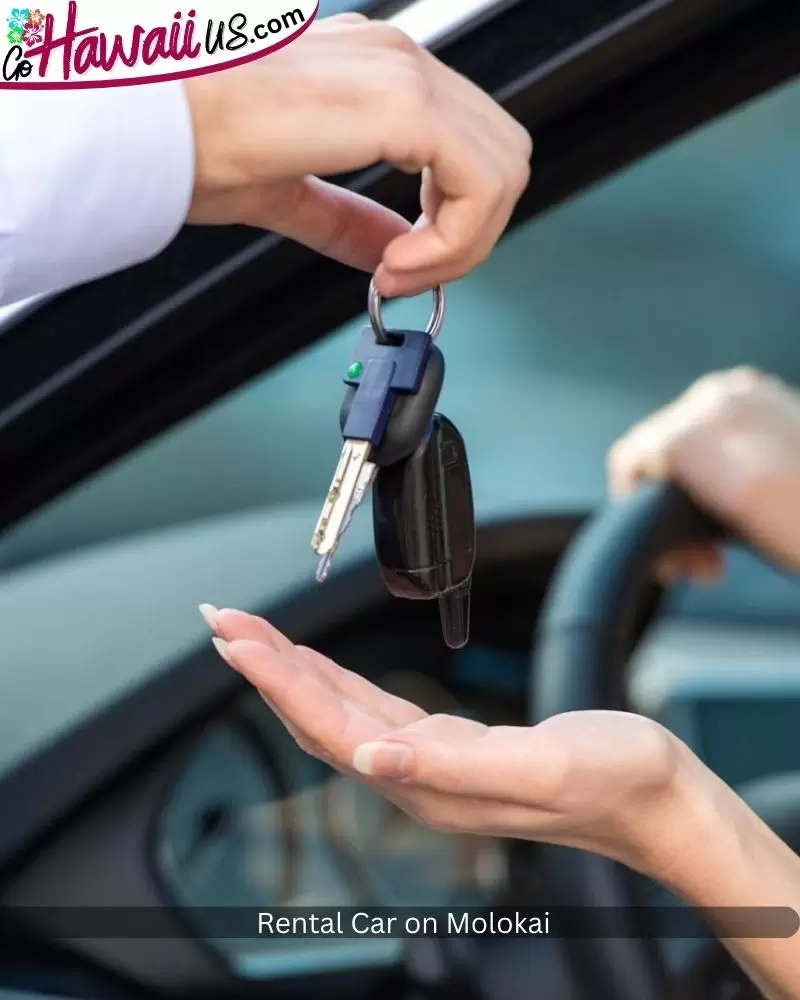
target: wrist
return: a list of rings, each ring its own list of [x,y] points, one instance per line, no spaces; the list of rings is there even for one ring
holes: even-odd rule
[[[793,853],[729,786],[710,770],[682,743],[675,738],[677,764],[656,823],[652,824],[642,852],[642,872],[661,883],[689,904],[702,908],[713,908],[791,905],[785,897],[786,875],[788,871],[800,873],[800,861]]]
[[[203,215],[206,203],[211,202],[235,186],[241,179],[230,161],[228,151],[234,148],[231,135],[226,134],[226,120],[225,95],[220,93],[218,73],[189,79],[184,83],[195,140],[195,163],[193,197],[189,221],[209,221],[203,218],[198,219],[191,216]]]
[[[693,890],[696,869],[709,869],[706,854],[724,853],[729,864],[732,855],[739,852],[738,833],[741,820],[735,805],[742,802],[686,745],[671,733],[664,731],[669,741],[669,764],[663,781],[646,802],[638,802],[635,810],[626,820],[631,858],[625,860],[629,866],[656,880],[682,896]]]

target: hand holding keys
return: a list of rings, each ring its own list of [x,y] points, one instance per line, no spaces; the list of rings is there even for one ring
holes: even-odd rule
[[[435,412],[444,379],[444,358],[434,343],[445,315],[444,289],[436,288],[434,313],[427,331],[387,331],[381,317],[381,299],[373,283],[370,289],[369,308],[371,326],[363,332],[345,379],[349,388],[339,416],[345,445],[311,543],[320,560],[316,579],[325,580],[333,555],[358,506],[375,484],[373,509],[376,552],[384,581],[392,594],[409,599],[439,600],[444,638],[449,647],[457,648],[467,643],[469,632],[469,600],[475,553],[475,522],[468,462],[463,440],[452,422]]]

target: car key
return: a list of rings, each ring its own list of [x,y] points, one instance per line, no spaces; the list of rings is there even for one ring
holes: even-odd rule
[[[465,646],[469,638],[471,586],[475,557],[476,529],[472,488],[466,448],[461,434],[448,418],[436,412],[422,442],[411,456],[396,464],[380,468],[373,491],[373,509],[375,549],[383,581],[394,596],[414,600],[438,600],[444,640],[448,647],[456,649]]]
[[[340,541],[350,524],[355,512],[373,485],[379,468],[371,462],[367,462],[362,469],[335,544],[331,550],[320,557],[316,574],[317,582],[324,582],[329,573],[333,557]]]
[[[444,316],[444,291],[436,288],[434,314],[426,331],[387,331],[380,316],[380,297],[373,282],[370,289],[369,309],[372,325],[362,334],[345,379],[349,389],[340,412],[340,423],[345,444],[312,539],[312,547],[319,557],[317,578],[321,583],[328,574],[333,555],[357,508],[373,485],[379,464],[396,461],[412,452],[424,434],[437,403],[444,377],[444,360],[434,343]]]
[[[345,380],[350,387],[339,415],[345,444],[312,541],[312,546],[320,557],[317,578],[324,579],[339,541],[358,505],[374,482],[377,464],[382,461],[394,461],[414,450],[436,406],[444,375],[444,363],[440,352],[433,345],[443,314],[443,290],[437,289],[436,297],[437,307],[428,332],[406,331],[388,334],[380,318],[379,298],[373,284],[370,295],[370,313],[373,328],[364,330]]]

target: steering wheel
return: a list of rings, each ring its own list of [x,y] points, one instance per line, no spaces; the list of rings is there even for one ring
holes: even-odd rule
[[[726,530],[674,486],[654,482],[593,518],[578,535],[558,569],[542,618],[535,648],[529,713],[534,723],[556,714],[584,710],[625,710],[626,665],[646,623],[650,619],[660,591],[652,582],[651,569],[657,557],[688,543],[723,538]],[[672,992],[668,972],[656,941],[647,939],[636,926],[637,877],[623,866],[587,852],[547,845],[541,852],[552,905],[585,907],[586,939],[565,941],[567,957],[583,994],[593,1000],[668,1000]]]

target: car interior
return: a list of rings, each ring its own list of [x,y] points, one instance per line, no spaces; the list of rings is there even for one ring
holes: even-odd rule
[[[468,448],[478,522],[471,639],[462,651],[445,648],[435,607],[389,597],[375,564],[369,503],[358,512],[322,586],[308,542],[339,452],[343,365],[364,323],[369,279],[276,238],[243,230],[187,230],[156,260],[75,290],[5,311],[0,328],[0,780],[0,1000],[285,997],[598,1000],[678,996],[718,1000],[761,996],[711,938],[653,940],[663,986],[637,987],[636,956],[607,949],[614,976],[596,972],[582,943],[551,939],[458,941],[231,939],[215,923],[215,907],[549,905],[550,852],[536,844],[449,835],[422,827],[370,790],[304,754],[262,700],[219,660],[196,606],[204,602],[261,614],[289,636],[432,711],[467,715],[492,724],[527,725],[534,716],[540,619],[558,566],[606,495],[605,452],[617,437],[707,372],[748,363],[797,383],[800,244],[800,12],[792,2],[581,0],[464,3],[444,18],[440,0],[365,5],[366,11],[408,25],[445,60],[480,83],[532,128],[537,145],[531,187],[498,250],[475,273],[451,286],[440,345],[448,367],[440,409],[458,425]],[[724,580],[714,588],[682,583],[649,605],[625,675],[624,706],[668,725],[800,850],[800,586],[742,547],[730,545]],[[81,934],[79,912],[92,907],[157,909],[165,931],[157,940]],[[381,168],[341,181],[414,216],[415,179]],[[428,301],[387,303],[387,322],[408,329],[426,321]],[[658,903],[663,891],[639,878],[635,898]],[[321,3],[322,16],[357,4]]]

